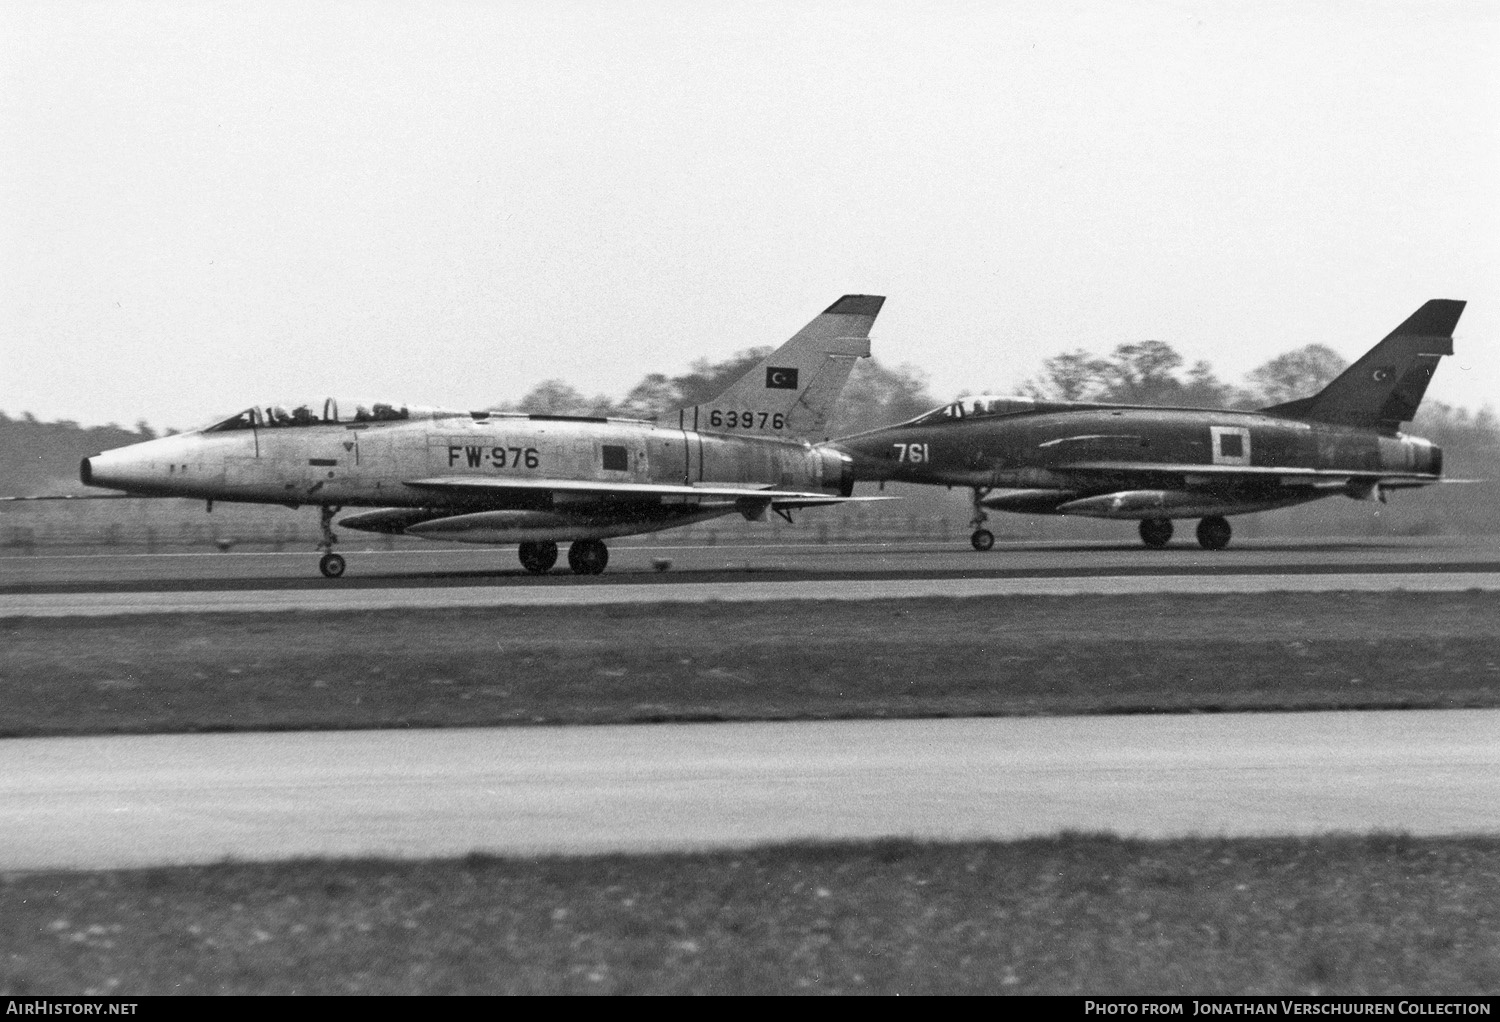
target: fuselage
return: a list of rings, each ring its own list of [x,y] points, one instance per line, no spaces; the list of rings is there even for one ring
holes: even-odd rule
[[[654,421],[431,409],[330,399],[291,405],[257,405],[206,428],[84,458],[79,470],[83,483],[136,495],[215,500],[319,508],[323,575],[341,578],[347,563],[334,549],[333,515],[346,508],[370,508],[338,520],[349,529],[475,543],[516,543],[522,567],[534,574],[547,574],[558,559],[558,542],[569,542],[568,565],[576,574],[599,574],[609,562],[605,538],[657,531],[738,512],[749,521],[853,500],[848,456],[799,438],[819,433],[856,361],[870,355],[869,331],[885,299],[880,296],[847,294],[706,401],[666,410]]]
[[[1005,398],[1003,407],[986,398],[977,415],[961,401],[906,423],[844,438],[832,446],[850,456],[856,480],[897,481],[1019,491],[1013,507],[989,502],[986,506],[1032,513],[1058,513],[1057,508],[1093,494],[1141,490],[1218,492],[1241,507],[1218,506],[1210,513],[1227,514],[1286,505],[1344,490],[1317,488],[1316,474],[1408,478],[1415,484],[1434,481],[1442,474],[1442,450],[1423,439],[1362,428],[1307,422],[1253,412],[1052,403]]]
[[[260,414],[105,452],[85,459],[80,469],[84,483],[144,495],[280,504],[397,508],[497,507],[495,498],[409,487],[407,481],[433,478],[597,481],[611,483],[733,483],[800,490],[847,491],[853,482],[842,477],[847,461],[805,442],[727,435],[663,427],[649,421],[402,409],[404,418],[340,421],[336,416],[276,424]],[[542,491],[509,505],[547,507],[570,496]]]

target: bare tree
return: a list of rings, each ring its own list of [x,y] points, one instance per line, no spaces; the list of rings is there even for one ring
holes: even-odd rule
[[[872,357],[857,361],[830,417],[828,429],[829,436],[843,436],[911,419],[939,403],[928,393],[925,373],[908,363],[894,369],[888,368]]]
[[[618,405],[618,414],[627,417],[643,419],[651,419],[671,409],[683,406],[681,392],[676,384],[663,373],[651,373],[642,379],[625,397]]]
[[[693,362],[688,373],[671,379],[671,384],[677,388],[678,397],[673,406],[687,406],[704,403],[726,390],[730,385],[770,354],[773,349],[766,345],[740,350],[728,359],[715,363],[702,358]]]
[[[538,384],[517,403],[516,409],[530,414],[600,416],[614,414],[613,401],[603,394],[590,399],[561,379],[548,379]]]
[[[1166,342],[1148,340],[1118,345],[1110,358],[1106,359],[1101,377],[1103,399],[1113,402],[1137,404],[1181,404],[1184,385],[1174,374],[1185,360]]]
[[[1347,368],[1348,362],[1335,351],[1321,344],[1312,344],[1281,354],[1251,371],[1246,380],[1266,405],[1278,404],[1317,393]]]
[[[1043,373],[1039,378],[1026,382],[1021,388],[1023,393],[1039,400],[1081,401],[1089,399],[1100,386],[1102,375],[1106,370],[1106,363],[1082,348],[1045,360]]]
[[[1500,450],[1500,421],[1493,408],[1486,406],[1475,412],[1439,401],[1428,400],[1421,405],[1412,424],[1413,432],[1446,448],[1469,450],[1487,449],[1491,451]]]

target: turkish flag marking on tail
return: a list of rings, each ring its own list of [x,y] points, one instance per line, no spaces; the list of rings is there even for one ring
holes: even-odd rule
[[[791,368],[766,367],[766,389],[798,389],[798,368]]]

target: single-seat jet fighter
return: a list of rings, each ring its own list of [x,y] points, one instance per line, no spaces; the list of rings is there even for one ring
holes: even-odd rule
[[[1205,549],[1224,549],[1232,535],[1227,516],[1286,507],[1333,495],[1384,502],[1386,490],[1424,486],[1440,480],[1443,451],[1424,439],[1403,435],[1398,427],[1412,419],[1441,356],[1452,354],[1452,333],[1466,303],[1452,300],[1430,300],[1318,394],[1255,411],[1130,406],[984,396],[966,397],[907,422],[836,440],[830,448],[852,458],[855,478],[971,487],[973,491],[972,547],[984,552],[994,545],[985,510],[1137,520],[1146,547],[1163,548],[1173,535],[1173,518],[1200,518],[1196,538]]]
[[[333,517],[346,507],[371,508],[338,521],[349,529],[461,542],[519,545],[520,564],[535,575],[550,571],[558,557],[558,542],[569,541],[568,564],[577,574],[598,574],[608,562],[605,538],[669,529],[735,513],[761,521],[769,510],[791,521],[791,510],[871,498],[853,497],[849,455],[805,440],[821,431],[856,359],[870,355],[869,332],[885,298],[850,294],[836,302],[717,398],[658,417],[656,421],[438,409],[329,399],[303,404],[257,405],[203,428],[93,455],[80,463],[82,483],[138,495],[250,502],[318,507],[321,515],[320,570],[331,579],[345,573],[345,559],[334,551]]]

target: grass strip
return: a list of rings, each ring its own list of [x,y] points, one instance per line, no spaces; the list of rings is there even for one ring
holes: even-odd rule
[[[0,994],[516,994],[629,993],[1404,994],[1491,994],[1500,987],[1500,838],[1417,839],[1388,835],[1302,839],[1134,841],[1105,836],[1067,835],[1012,843],[800,845],[710,854],[515,860],[481,857],[439,862],[311,861],[75,874],[10,875],[0,880]]]
[[[1199,711],[1489,707],[1500,705],[1500,594],[1385,593],[894,600],[813,605],[719,604],[312,614],[217,614],[91,619],[6,619],[0,622],[0,736],[772,719]]]

